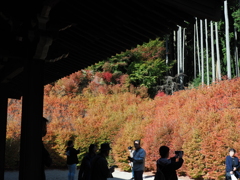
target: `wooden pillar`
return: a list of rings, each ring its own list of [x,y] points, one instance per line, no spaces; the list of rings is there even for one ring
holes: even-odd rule
[[[7,112],[8,100],[7,96],[4,96],[4,94],[0,96],[0,120],[1,118],[0,124],[1,122],[0,129],[0,142],[1,146],[0,151],[0,179],[3,180],[4,178],[4,172],[5,158],[6,140],[6,136],[7,118]]]
[[[41,168],[42,158],[42,126],[43,104],[43,77],[44,61],[42,60],[30,59],[26,64],[24,71],[25,77],[25,84],[23,84],[24,88],[23,94],[22,113],[21,133],[20,156],[19,179],[22,180],[43,180]]]

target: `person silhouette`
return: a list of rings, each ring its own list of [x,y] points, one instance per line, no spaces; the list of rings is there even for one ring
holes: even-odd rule
[[[178,180],[177,174],[176,171],[178,169],[182,166],[183,162],[184,162],[182,158],[183,154],[183,151],[182,151],[178,153],[173,157],[169,158],[169,151],[170,151],[169,147],[165,146],[161,146],[159,149],[159,153],[161,157],[157,161],[157,173],[159,173],[163,174],[165,180]]]
[[[89,149],[88,153],[86,154],[82,160],[80,167],[79,173],[78,176],[78,180],[91,180],[91,163],[92,159],[96,156],[97,146],[98,145],[92,144],[91,144],[88,149]]]
[[[42,180],[45,180],[46,179],[45,172],[45,166],[49,167],[50,165],[51,167],[52,161],[52,160],[49,153],[45,148],[42,140],[42,162],[41,166],[42,176]],[[42,117],[42,137],[44,137],[47,133],[47,124],[48,120],[46,118]]]
[[[107,178],[111,178],[113,177],[112,174],[114,171],[114,167],[116,166],[113,166],[109,168],[108,165],[107,159],[106,159],[109,155],[111,149],[109,143],[103,143],[102,145],[101,143],[100,153],[95,156],[92,161],[91,166],[91,180],[107,180]]]
[[[77,154],[81,153],[80,152],[80,148],[79,147],[77,151],[74,147],[74,144],[72,140],[69,140],[67,144],[69,146],[66,149],[67,161],[68,171],[69,169],[68,176],[68,180],[74,180],[74,178],[76,170],[76,166],[79,161],[78,160]]]

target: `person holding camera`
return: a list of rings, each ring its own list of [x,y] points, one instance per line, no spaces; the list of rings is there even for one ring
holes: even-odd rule
[[[145,168],[145,161],[146,153],[144,149],[142,148],[141,148],[140,144],[140,140],[136,140],[135,139],[134,144],[135,149],[133,153],[133,157],[130,157],[129,155],[128,160],[129,160],[134,163],[133,164],[134,178],[136,180],[143,180],[143,172]]]
[[[176,156],[169,158],[169,151],[170,151],[169,147],[165,146],[161,146],[159,149],[159,153],[161,157],[157,160],[157,174],[163,175],[165,180],[178,180],[177,174],[176,171],[178,169],[181,167],[184,161],[182,158],[183,154],[183,151],[175,151]],[[155,180],[158,180],[156,177]],[[158,178],[161,179],[163,178]],[[160,177],[159,175],[158,177]]]
[[[133,158],[133,153],[134,151],[132,146],[130,146],[129,145],[128,150],[130,154],[129,157]],[[134,179],[134,175],[133,166],[133,162],[132,162],[129,160],[128,159],[129,163],[130,168],[131,166],[132,174],[132,178],[130,179]]]

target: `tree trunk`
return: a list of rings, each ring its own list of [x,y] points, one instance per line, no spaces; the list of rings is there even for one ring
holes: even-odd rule
[[[180,64],[180,72],[181,74],[183,70],[183,66],[182,61],[183,63],[182,58],[182,28],[180,25],[179,30],[179,54],[180,60],[179,58]]]
[[[176,61],[178,57],[178,53],[177,38],[177,33],[174,29],[173,33],[172,42],[173,42],[171,48],[171,53],[172,51],[171,55],[172,55],[171,59],[176,59]],[[171,72],[173,73],[172,76],[175,76],[177,74],[178,70],[178,60],[177,63],[176,63],[174,71]]]
[[[201,74],[202,80],[202,86],[204,83],[204,62],[203,47],[203,23],[201,19],[200,22],[200,31],[201,45],[201,64],[202,70]]]
[[[182,71],[184,74],[185,71],[184,66],[184,62],[185,56],[184,58],[185,53],[184,55],[185,47],[185,28],[183,28],[183,32],[182,43]]]
[[[179,35],[180,31],[180,27],[179,26],[177,33],[177,74],[181,73],[180,72],[180,42],[179,38],[180,34]]]
[[[220,59],[219,46],[218,31],[218,26],[216,21],[215,23],[215,29],[216,43],[216,48],[217,60],[216,75],[217,80],[219,80],[220,82],[221,78],[221,72]]]
[[[194,23],[194,38],[193,42],[194,48],[194,80],[196,77],[196,28],[195,30],[196,26]]]
[[[206,48],[206,59],[207,73],[207,85],[209,85],[209,63],[208,56],[209,58],[208,47],[208,36],[207,23],[207,19],[205,19],[205,34]]]
[[[199,76],[201,73],[201,68],[200,57],[199,42],[198,27],[198,21],[196,17],[196,33],[197,47],[198,62],[198,68],[199,72],[198,70]]]
[[[211,23],[211,51],[212,65],[212,82],[215,82],[215,57],[214,52],[215,54],[214,49],[214,39],[213,26],[213,22],[211,21],[210,25]]]
[[[168,67],[168,56],[169,52],[168,41],[168,35],[165,36],[166,46],[166,64]]]
[[[229,27],[228,12],[227,0],[225,0],[224,3],[224,8],[225,24],[225,28],[226,44],[226,49],[227,65],[227,75],[228,79],[231,79],[231,67],[230,52],[229,34]]]
[[[234,33],[235,37],[234,35],[235,39],[235,62],[236,72],[236,76],[239,77],[239,62],[238,51],[238,47],[237,42],[238,44],[237,37],[237,29],[238,28],[234,27]]]

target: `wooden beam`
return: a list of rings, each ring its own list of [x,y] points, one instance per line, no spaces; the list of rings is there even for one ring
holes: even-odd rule
[[[43,88],[44,90],[43,82],[43,78],[44,60],[37,60],[33,59],[28,61],[24,70],[25,76],[25,81],[23,85],[24,87],[22,109],[21,137],[20,152],[20,161],[19,176],[19,180],[33,180],[33,176],[35,180],[43,180],[42,165],[41,167],[42,161],[42,126],[43,104]]]
[[[11,79],[12,79],[21,73],[22,73],[24,68],[23,67],[19,67],[14,70],[10,72],[9,73],[9,74],[2,78],[0,79],[2,79],[1,82],[2,83],[7,83],[11,81]]]
[[[0,179],[4,179],[4,174],[5,162],[5,158],[6,140],[6,136],[7,120],[7,116],[8,98],[3,94],[1,94],[0,99],[0,117],[1,121],[0,132],[0,142],[1,146],[0,151]]]

